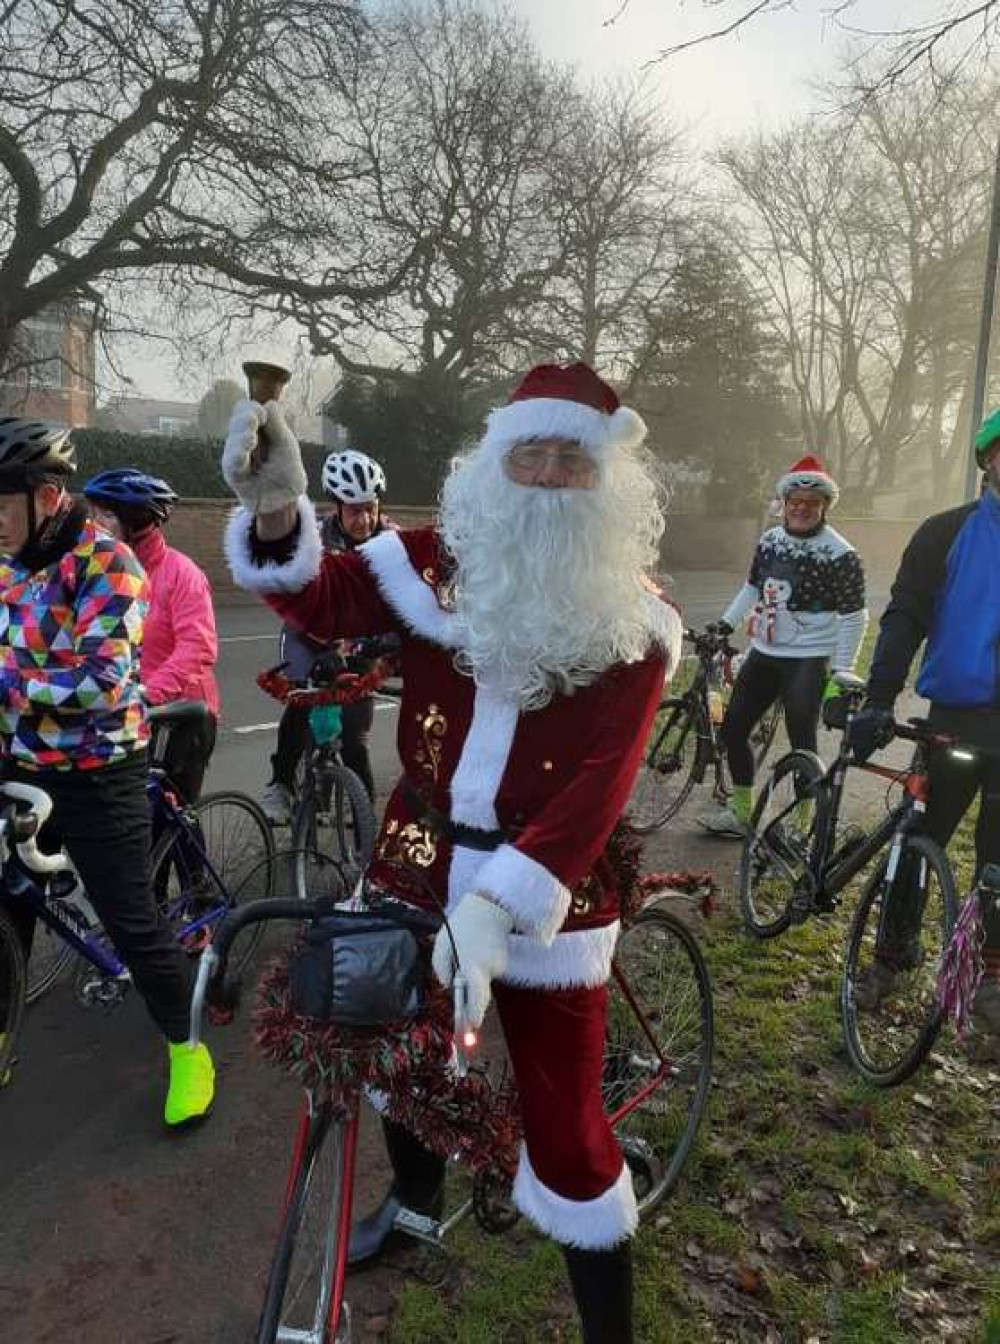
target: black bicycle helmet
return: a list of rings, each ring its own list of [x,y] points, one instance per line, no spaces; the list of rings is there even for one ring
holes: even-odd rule
[[[104,504],[113,512],[125,511],[130,515],[145,514],[160,525],[166,523],[178,501],[178,496],[165,480],[145,473],[134,467],[105,470],[87,481],[82,490],[87,499]]]
[[[68,428],[13,416],[0,416],[0,490],[8,492],[14,490],[29,489],[47,479],[71,477],[76,469],[76,455]]]

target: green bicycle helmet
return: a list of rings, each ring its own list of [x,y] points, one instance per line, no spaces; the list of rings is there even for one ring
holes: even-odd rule
[[[993,447],[1000,439],[1000,407],[984,419],[974,439],[974,445],[976,460],[979,467],[985,471],[987,459]]]

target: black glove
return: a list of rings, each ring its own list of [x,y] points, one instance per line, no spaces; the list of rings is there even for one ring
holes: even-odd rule
[[[707,628],[721,638],[726,639],[733,633],[734,627],[724,620],[720,620]]]
[[[852,748],[854,763],[863,765],[874,753],[889,744],[894,735],[894,716],[892,710],[882,706],[867,704],[851,719],[846,732],[847,744]]]

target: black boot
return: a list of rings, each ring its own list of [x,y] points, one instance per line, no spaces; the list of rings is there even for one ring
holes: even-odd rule
[[[382,1120],[387,1151],[393,1169],[394,1179],[387,1196],[371,1215],[355,1223],[352,1227],[347,1259],[348,1264],[356,1265],[372,1259],[380,1254],[393,1231],[395,1220],[401,1207],[438,1219],[443,1212],[445,1160],[430,1152],[408,1130],[390,1121]]]
[[[563,1248],[575,1300],[581,1320],[583,1344],[633,1344],[632,1315],[632,1262],[630,1241],[625,1241],[613,1249],[596,1251],[567,1247]]]

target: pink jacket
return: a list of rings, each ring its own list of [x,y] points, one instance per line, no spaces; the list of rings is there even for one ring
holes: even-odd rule
[[[213,670],[217,660],[218,646],[209,580],[200,568],[186,555],[168,546],[158,527],[137,538],[132,546],[150,581],[150,604],[145,624],[140,660],[141,677],[149,702],[157,704],[186,699],[203,700],[218,715],[219,693]]]

